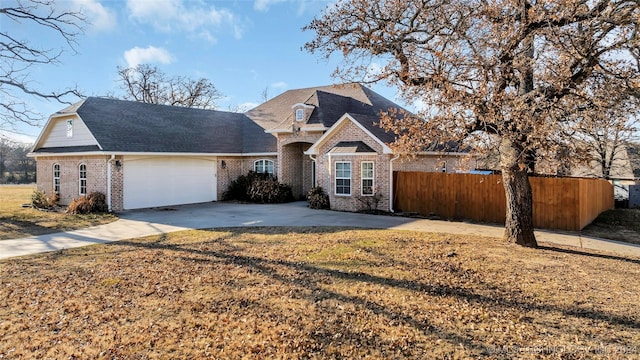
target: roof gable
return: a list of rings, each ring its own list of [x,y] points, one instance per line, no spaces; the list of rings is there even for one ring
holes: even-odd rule
[[[369,130],[353,117],[355,116],[351,114],[345,114],[328,130],[304,153],[310,155],[318,155],[318,149],[340,129],[347,121],[351,121],[365,133],[375,141],[380,144],[383,150],[383,154],[391,154],[392,152],[388,145],[385,144],[381,139],[376,136]],[[372,118],[364,115],[364,117],[355,115],[359,117],[366,122]]]

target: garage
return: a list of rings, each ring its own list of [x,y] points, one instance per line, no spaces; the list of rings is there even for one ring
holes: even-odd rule
[[[216,201],[216,157],[125,157],[122,164],[123,170],[123,209],[133,209]]]

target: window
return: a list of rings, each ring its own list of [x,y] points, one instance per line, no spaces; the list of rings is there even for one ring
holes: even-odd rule
[[[351,163],[347,162],[335,162],[335,195],[351,195]]]
[[[374,162],[361,162],[361,191],[363,196],[369,196],[374,195]]]
[[[304,120],[304,110],[302,109],[297,109],[295,113],[296,115],[296,121],[300,121]]]
[[[53,167],[53,188],[55,193],[58,194],[60,193],[60,165],[58,164],[54,164]]]
[[[87,185],[87,172],[86,165],[82,163],[79,167],[79,194],[82,195],[86,195]]]
[[[271,175],[274,175],[274,163],[272,160],[268,160],[264,159],[266,160],[258,160],[254,162],[254,171],[257,173],[267,173]]]
[[[66,136],[70,138],[71,137],[73,136],[73,120],[67,120],[66,123]]]

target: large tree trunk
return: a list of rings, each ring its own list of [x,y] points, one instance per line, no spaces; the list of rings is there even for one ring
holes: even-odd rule
[[[528,247],[537,247],[537,242],[534,235],[533,218],[532,192],[527,172],[527,168],[525,164],[518,160],[521,150],[516,144],[509,140],[505,139],[501,141],[500,150],[501,157],[500,162],[506,198],[506,215],[504,240]]]

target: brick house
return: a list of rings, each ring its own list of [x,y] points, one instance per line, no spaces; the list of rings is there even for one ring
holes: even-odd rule
[[[359,84],[344,84],[289,90],[245,113],[239,113],[185,108],[92,97],[85,99],[50,116],[30,155],[37,160],[37,188],[43,192],[58,192],[61,204],[66,204],[76,197],[98,191],[106,195],[109,206],[112,211],[213,201],[220,199],[230,182],[251,170],[270,173],[278,177],[279,181],[290,185],[296,197],[302,198],[312,186],[322,186],[329,195],[332,209],[354,211],[370,208],[392,212],[392,171],[440,171],[453,172],[469,168],[469,154],[453,152],[426,152],[410,158],[399,158],[388,145],[395,137],[377,126],[379,112],[400,106]]]

